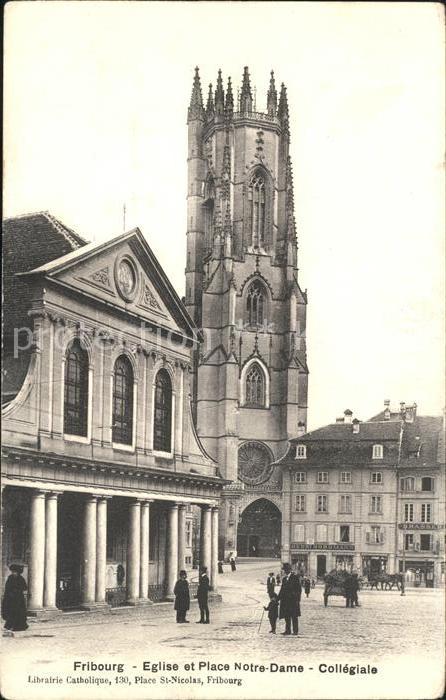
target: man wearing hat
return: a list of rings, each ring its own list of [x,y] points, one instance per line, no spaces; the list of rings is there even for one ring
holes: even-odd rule
[[[291,635],[291,624],[292,626],[294,635],[298,635],[298,618],[300,614],[301,584],[298,576],[293,573],[289,563],[284,563],[282,567],[284,574],[282,578],[282,584],[278,596],[280,602],[279,619],[285,619],[285,631],[281,634],[286,635]]]
[[[209,618],[208,595],[210,588],[210,581],[208,576],[206,567],[202,567],[197,591],[197,596],[200,612],[200,620],[196,622],[199,624],[209,624]]]
[[[274,595],[275,591],[276,580],[273,572],[272,572],[268,574],[267,583],[267,592],[270,599],[273,595]]]
[[[22,576],[23,569],[23,565],[14,563],[9,566],[11,573],[6,581],[4,594],[2,602],[2,617],[5,621],[5,629],[10,632],[27,630],[28,626],[26,620],[27,616],[24,596],[24,592],[27,588],[26,582]]]

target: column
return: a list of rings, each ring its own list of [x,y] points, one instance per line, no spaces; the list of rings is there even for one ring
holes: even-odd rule
[[[212,507],[211,518],[211,528],[212,532],[211,537],[211,574],[210,579],[212,588],[215,592],[217,590],[218,574],[218,527],[219,511],[218,507]]]
[[[99,497],[97,504],[96,542],[96,574],[95,597],[96,603],[105,603],[106,585],[106,562],[107,540],[107,497]]]
[[[209,575],[210,573],[211,557],[211,506],[207,505],[202,506],[201,513],[200,543],[200,563],[201,567],[206,567],[208,570]]]
[[[29,593],[28,608],[29,612],[41,610],[43,606],[44,578],[45,536],[45,492],[37,490],[32,492],[30,511],[30,554],[28,574],[28,583]]]
[[[178,571],[185,568],[186,535],[186,505],[182,503],[178,505]]]
[[[44,578],[44,594],[43,603],[44,607],[52,609],[56,608],[57,563],[57,518],[58,492],[51,492],[46,495],[45,510],[45,555]]]
[[[97,516],[97,497],[90,495],[85,502],[84,511],[83,550],[82,583],[82,603],[88,606],[94,604],[95,600],[96,558]]]
[[[154,501],[144,501],[141,506],[140,537],[140,585],[139,596],[144,602],[149,600],[148,592],[149,582],[149,562],[150,558],[149,545],[150,510],[150,503]]]
[[[170,505],[168,512],[167,552],[166,571],[166,598],[173,598],[173,592],[178,572],[178,504],[175,503]]]
[[[129,603],[135,604],[139,598],[140,588],[140,550],[141,528],[141,501],[137,500],[130,503],[129,510],[128,550],[127,583],[127,594]]]

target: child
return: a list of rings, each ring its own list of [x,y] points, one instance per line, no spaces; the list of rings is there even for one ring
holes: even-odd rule
[[[174,608],[176,611],[176,623],[186,623],[190,622],[186,618],[186,614],[190,607],[190,600],[189,587],[187,579],[187,574],[185,570],[181,570],[179,573],[179,579],[176,583],[174,588],[175,602]]]
[[[276,634],[276,623],[278,616],[278,610],[279,602],[277,594],[274,593],[271,597],[268,606],[263,609],[268,611],[268,617],[270,622],[271,628],[270,633]]]

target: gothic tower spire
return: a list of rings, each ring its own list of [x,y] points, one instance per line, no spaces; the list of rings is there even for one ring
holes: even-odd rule
[[[289,113],[287,95],[286,88],[283,82],[281,86],[278,109],[277,115],[281,123],[283,131],[289,137]]]
[[[188,113],[188,121],[199,118],[203,118],[204,111],[201,87],[200,79],[199,74],[199,70],[198,65],[195,69],[195,73],[190,103]]]
[[[227,119],[231,119],[233,114],[234,108],[234,101],[232,89],[231,79],[229,76],[228,83],[226,93],[226,99],[225,108]]]
[[[271,70],[270,76],[270,82],[268,91],[267,96],[267,111],[269,115],[274,116],[276,115],[277,107],[277,91],[275,85],[274,72],[275,71]]]
[[[215,112],[214,108],[213,87],[211,82],[209,85],[209,89],[206,110],[206,116],[207,120],[209,120],[213,118]]]
[[[220,69],[218,73],[216,89],[215,94],[215,109],[216,115],[223,115],[224,111],[224,94],[222,78],[222,71]]]
[[[240,96],[240,112],[244,113],[248,112],[252,112],[253,101],[252,96],[250,81],[249,71],[247,66],[245,66],[244,71],[241,91]]]

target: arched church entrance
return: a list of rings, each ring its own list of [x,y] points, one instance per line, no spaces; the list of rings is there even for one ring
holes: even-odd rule
[[[260,498],[251,503],[241,514],[241,519],[238,526],[237,543],[237,553],[239,557],[253,557],[280,558],[281,544],[281,513],[275,504],[265,498]]]

